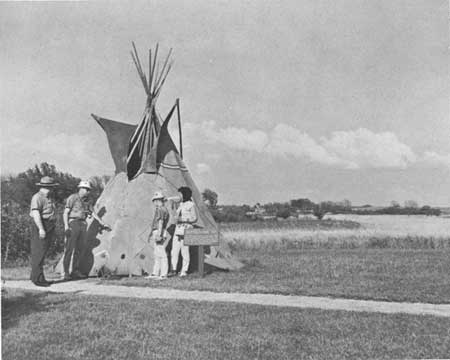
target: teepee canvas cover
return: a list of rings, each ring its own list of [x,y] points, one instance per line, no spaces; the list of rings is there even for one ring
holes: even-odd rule
[[[187,186],[192,189],[194,201],[198,215],[197,227],[217,232],[218,228],[178,151],[167,129],[174,107],[161,125],[155,109],[155,101],[167,75],[165,71],[168,60],[166,59],[159,82],[153,79],[159,75],[154,73],[156,58],[152,61],[151,51],[149,57],[149,79],[147,83],[138,59],[136,51],[132,55],[148,96],[147,104],[142,121],[138,126],[126,124],[92,115],[106,133],[110,150],[116,167],[115,175],[108,183],[95,205],[95,210],[106,224],[111,225],[112,231],[102,231],[95,220],[88,225],[88,239],[81,263],[81,271],[86,274],[95,275],[104,270],[120,275],[150,273],[153,266],[153,243],[148,241],[154,209],[151,199],[155,191],[162,191],[166,197],[178,196],[177,188]],[[224,241],[220,241],[219,246],[212,246],[206,249],[205,263],[218,267],[231,270],[239,269],[243,265],[233,257],[229,248]],[[191,259],[190,269],[197,268],[197,260],[194,255]],[[175,218],[171,216],[169,232],[173,234]],[[173,216],[175,210],[168,201],[169,210]]]

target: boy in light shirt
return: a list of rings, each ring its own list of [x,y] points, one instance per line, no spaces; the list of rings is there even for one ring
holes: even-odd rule
[[[168,275],[168,258],[166,252],[166,247],[170,238],[166,230],[169,219],[169,213],[165,205],[165,196],[160,192],[156,192],[153,197],[152,201],[155,207],[155,212],[152,224],[152,229],[149,237],[149,241],[154,241],[154,265],[152,274],[145,278],[152,278],[165,279]]]

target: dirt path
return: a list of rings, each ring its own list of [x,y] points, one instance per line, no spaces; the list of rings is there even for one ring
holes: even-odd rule
[[[117,297],[127,297],[147,299],[173,299],[218,302],[228,302],[269,306],[324,309],[325,310],[337,310],[367,312],[375,312],[391,314],[402,313],[416,315],[430,315],[442,317],[450,317],[450,304],[437,304],[393,302],[326,298],[328,297],[298,296],[292,296],[268,294],[224,293],[219,293],[207,291],[192,291],[145,287],[135,287],[111,285],[100,285],[89,280],[58,283],[46,288],[34,286],[30,281],[6,281],[2,283],[2,288],[11,288],[58,293],[71,293]]]

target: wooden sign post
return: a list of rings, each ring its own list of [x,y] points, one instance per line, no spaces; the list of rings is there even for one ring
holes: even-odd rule
[[[198,270],[201,277],[205,276],[204,275],[204,250],[203,245],[199,245],[198,248]]]
[[[191,246],[198,246],[198,269],[200,276],[204,277],[204,246],[219,246],[220,233],[219,229],[191,228],[193,229],[186,229],[184,237],[184,245]]]

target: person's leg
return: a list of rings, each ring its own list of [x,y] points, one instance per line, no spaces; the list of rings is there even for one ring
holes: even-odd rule
[[[179,255],[181,248],[181,241],[180,241],[178,236],[176,235],[173,236],[172,244],[171,259],[172,267],[172,271],[175,272],[176,272],[177,268]]]
[[[87,237],[87,223],[83,221],[78,221],[79,231],[79,235],[75,244],[74,254],[73,269],[76,273],[80,273],[80,264],[84,250],[86,245]]]
[[[39,236],[39,232],[37,227],[33,223],[32,233],[32,237],[30,241],[31,259],[31,269],[30,280],[34,283],[38,282],[41,274],[40,271],[40,266],[42,250],[42,242]]]
[[[73,221],[74,225],[75,228],[76,226],[76,232],[77,236],[74,239],[74,244],[72,267],[72,274],[76,275],[80,275],[79,272],[80,250],[81,244],[84,234],[86,231],[86,226],[85,222],[76,220],[78,221]]]
[[[46,224],[45,226],[46,230],[46,236],[44,239],[40,239],[42,247],[41,258],[38,265],[39,269],[39,274],[38,281],[41,282],[46,282],[46,281],[43,269],[44,262],[46,254],[50,245],[51,241],[53,241],[55,236],[55,230],[54,226],[50,227]]]
[[[154,252],[154,265],[153,269],[152,274],[153,275],[159,276],[160,272],[161,264],[161,258],[159,252],[158,245],[155,245]]]
[[[189,267],[190,259],[189,246],[185,246],[184,244],[184,240],[181,240],[181,252],[183,260],[181,274],[187,274],[188,269]]]
[[[161,248],[161,271],[160,275],[163,277],[167,277],[168,275],[168,259],[165,248],[162,245]]]
[[[70,235],[66,238],[65,250],[64,255],[63,263],[64,271],[65,276],[69,276],[70,272],[70,264],[72,256],[74,252],[76,241],[79,235],[79,228],[76,223],[78,222],[76,221],[71,221],[69,224]],[[74,266],[72,264],[72,271],[74,270]]]

